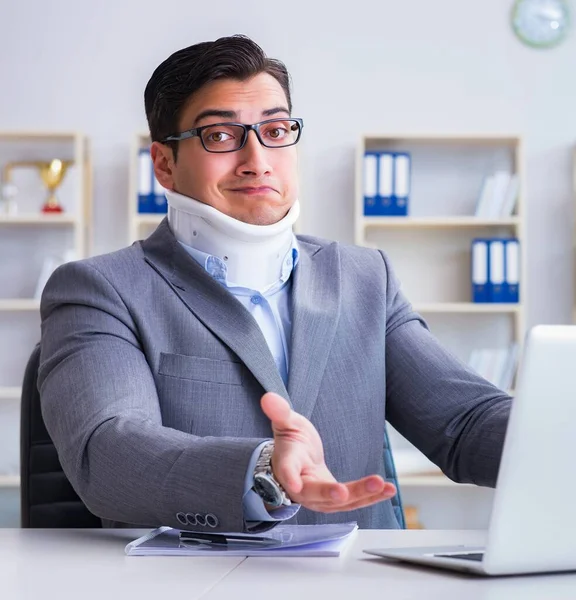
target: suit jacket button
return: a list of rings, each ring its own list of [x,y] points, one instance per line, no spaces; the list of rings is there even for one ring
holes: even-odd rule
[[[212,513],[208,513],[205,518],[205,522],[208,527],[214,528],[218,526],[219,525],[219,521],[217,517],[213,514]]]

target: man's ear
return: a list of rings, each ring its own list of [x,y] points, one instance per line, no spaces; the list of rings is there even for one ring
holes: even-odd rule
[[[174,163],[173,151],[172,148],[159,142],[153,142],[150,148],[150,151],[156,178],[162,187],[170,190],[174,190],[174,181],[173,177]]]

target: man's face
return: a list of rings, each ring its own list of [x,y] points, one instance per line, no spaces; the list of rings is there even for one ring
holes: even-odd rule
[[[276,223],[286,215],[298,196],[297,154],[295,146],[280,148],[267,148],[261,145],[254,131],[250,131],[245,146],[237,151],[225,153],[210,153],[204,149],[198,136],[178,142],[178,162],[174,163],[172,149],[155,141],[151,148],[156,177],[164,187],[198,200],[233,218],[250,224],[265,225]],[[289,117],[286,95],[275,77],[262,73],[246,81],[219,80],[206,85],[192,96],[180,119],[178,132],[206,125],[225,122],[253,124],[267,119]]]

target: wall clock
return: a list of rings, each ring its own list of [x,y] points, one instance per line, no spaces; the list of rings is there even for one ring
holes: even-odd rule
[[[565,37],[570,27],[570,10],[566,0],[516,0],[512,10],[511,21],[513,29],[520,40],[531,47],[540,48],[549,48],[558,45]]]

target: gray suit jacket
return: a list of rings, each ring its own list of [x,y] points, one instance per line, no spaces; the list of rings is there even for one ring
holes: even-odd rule
[[[247,466],[254,448],[272,433],[258,402],[265,391],[274,391],[289,399],[294,409],[313,422],[323,441],[327,465],[341,482],[383,471],[383,438],[386,419],[454,480],[491,486],[495,484],[511,399],[475,374],[441,347],[405,298],[384,253],[300,236],[300,260],[293,274],[293,306],[289,382],[286,390],[258,324],[239,302],[182,249],[165,220],[148,239],[116,252],[64,265],[51,276],[41,300],[42,330],[39,384],[44,419],[68,478],[91,511],[104,519],[130,524],[181,527],[177,513],[212,514],[219,524],[211,531],[244,529],[242,497]],[[356,520],[362,528],[398,528],[390,500],[365,509],[336,514],[322,514],[302,509],[293,520],[305,524]]]

